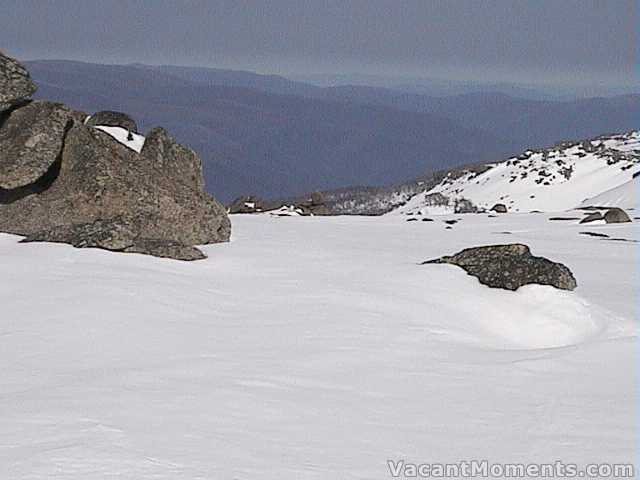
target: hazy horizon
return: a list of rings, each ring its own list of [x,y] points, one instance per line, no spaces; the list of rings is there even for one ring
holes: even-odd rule
[[[247,6],[226,0],[179,2],[165,0],[132,2],[106,0],[99,3],[74,0],[58,0],[45,3],[34,0],[6,0],[0,26],[3,32],[2,49],[23,60],[60,59],[110,64],[176,65],[241,70],[286,76],[317,75],[357,75],[533,85],[585,86],[590,85],[619,87],[637,85],[637,2],[633,0],[610,2],[595,1],[477,2],[461,1],[437,2],[374,0],[329,1],[325,3],[281,0]]]

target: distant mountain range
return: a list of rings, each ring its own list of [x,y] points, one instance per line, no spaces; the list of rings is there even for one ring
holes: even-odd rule
[[[521,99],[494,92],[483,92],[445,97],[435,97],[385,88],[360,86],[322,87],[277,76],[208,68],[134,65],[101,65],[67,61],[36,61],[26,63],[40,88],[39,97],[61,101],[90,113],[107,109],[124,111],[136,118],[143,129],[162,124],[181,142],[192,146],[203,158],[208,189],[225,202],[241,194],[253,194],[268,198],[298,195],[309,191],[330,189],[353,185],[388,185],[421,176],[430,171],[500,159],[529,147],[549,145],[565,139],[591,137],[605,132],[630,130],[636,127],[640,94],[565,102]]]

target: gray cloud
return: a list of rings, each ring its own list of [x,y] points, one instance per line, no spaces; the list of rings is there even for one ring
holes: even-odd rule
[[[0,19],[0,47],[21,58],[65,58],[110,63],[128,62],[190,64],[254,69],[267,72],[353,72],[422,75],[436,74],[472,78],[624,83],[631,83],[637,63],[637,2],[633,0],[532,0],[528,1],[436,0],[194,0],[186,1],[158,0],[2,0]]]

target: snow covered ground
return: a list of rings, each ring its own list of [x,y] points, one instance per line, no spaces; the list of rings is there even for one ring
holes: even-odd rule
[[[591,226],[549,221],[547,214],[510,214],[492,218],[485,215],[446,216],[433,222],[407,222],[402,218],[233,216],[233,242],[205,247],[209,260],[190,263],[49,244],[18,244],[16,236],[0,235],[0,305],[0,479],[391,479],[387,459],[419,463],[485,459],[494,462],[632,462],[637,460],[637,244],[580,235],[587,230],[629,240],[640,240],[637,224]],[[567,264],[580,284],[575,292],[557,291],[550,287],[528,286],[515,293],[487,288],[455,266],[417,263],[473,245],[526,242],[534,253]],[[462,218],[448,231],[442,219]]]

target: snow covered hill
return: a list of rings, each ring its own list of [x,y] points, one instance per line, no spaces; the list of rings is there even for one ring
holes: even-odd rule
[[[465,198],[480,208],[487,209],[498,203],[502,203],[512,212],[547,211],[564,211],[583,205],[586,199],[593,199],[606,192],[619,187],[628,193],[617,199],[617,192],[606,197],[608,204],[623,201],[625,207],[635,206],[635,197],[630,196],[633,187],[632,176],[640,171],[640,132],[635,131],[624,134],[605,136],[581,142],[563,143],[547,150],[527,150],[522,154],[502,162],[472,169],[453,172],[448,175],[435,187],[427,191],[419,193],[397,211],[411,214],[453,212],[457,200]],[[630,183],[626,188],[621,187],[624,183]]]
[[[634,209],[637,207],[638,197],[638,190],[640,187],[640,178],[637,176],[621,185],[606,191],[596,196],[584,201],[581,206],[585,207],[590,206],[619,207],[625,209]]]
[[[636,278],[638,223],[587,227],[630,241],[615,241],[583,235],[584,225],[550,222],[546,214],[504,215],[496,218],[469,214],[448,230],[443,218],[433,222],[407,222],[397,217],[313,217],[235,216],[232,242],[204,247],[210,259],[192,263],[51,244],[19,244],[16,236],[0,235],[0,443],[0,479],[101,480],[107,478],[173,480],[216,479],[391,479],[386,461],[451,462],[475,458],[498,462],[628,463],[636,459],[637,391],[632,377],[637,368]],[[473,245],[520,242],[530,245],[533,253],[567,264],[579,282],[574,293],[532,284],[515,292],[490,289],[455,266],[417,264]]]

